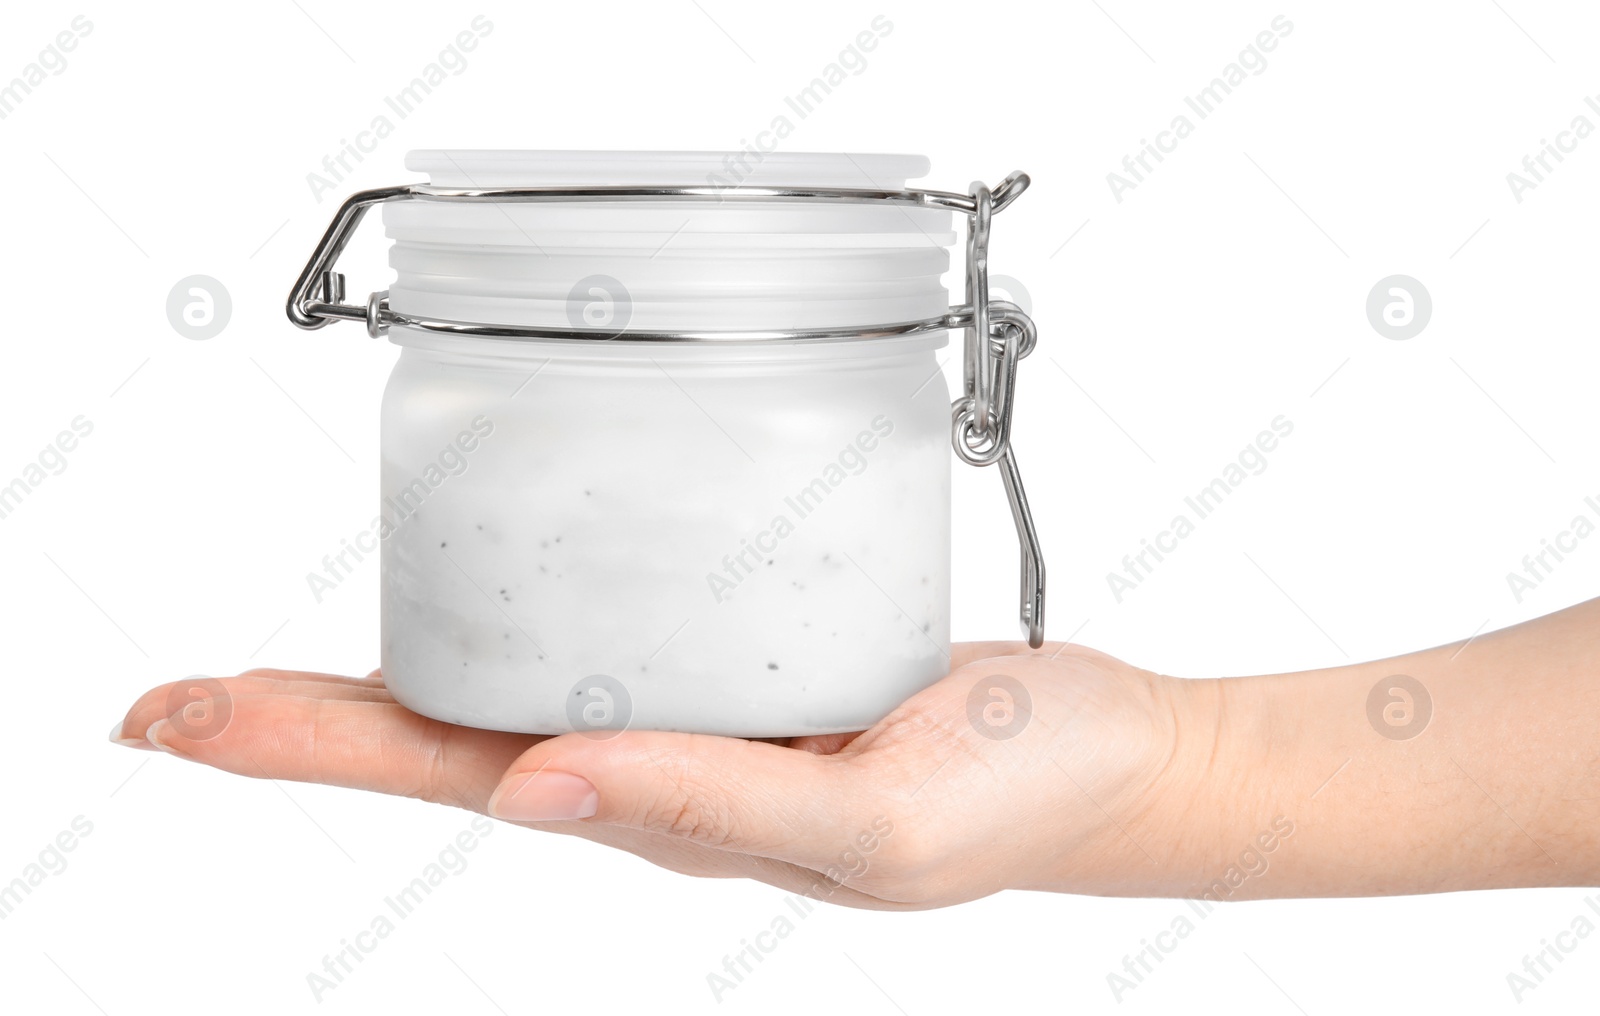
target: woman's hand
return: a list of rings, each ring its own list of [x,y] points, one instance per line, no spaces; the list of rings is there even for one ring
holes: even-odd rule
[[[951,673],[862,734],[794,738],[782,743],[643,731],[539,737],[476,730],[427,720],[394,703],[379,680],[267,671],[160,687],[142,697],[111,736],[120,743],[159,749],[243,775],[326,783],[427,799],[617,846],[675,871],[704,876],[756,878],[792,892],[859,907],[907,909],[949,905],[1013,887],[1104,895],[1196,896],[1216,901],[1266,897],[1379,895],[1504,887],[1600,885],[1600,598],[1521,625],[1405,656],[1301,674],[1202,680],[1164,678],[1078,646],[957,645]]]
[[[1211,858],[1222,855],[1222,809],[1202,793],[1222,717],[1216,682],[1170,680],[1078,646],[981,643],[956,646],[952,673],[864,733],[793,738],[779,742],[642,731],[540,737],[459,727],[424,718],[394,703],[377,673],[364,679],[262,669],[224,680],[161,686],[140,697],[111,737],[119,743],[158,750],[245,776],[323,783],[413,797],[474,810],[533,828],[580,836],[626,850],[673,871],[707,877],[747,877],[830,902],[880,909],[923,909],[975,899],[1008,888],[1051,889],[1110,895],[1182,895],[1204,880]]]

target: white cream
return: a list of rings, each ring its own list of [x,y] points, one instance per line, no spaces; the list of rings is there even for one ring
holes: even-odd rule
[[[605,674],[625,687],[634,727],[764,736],[862,729],[947,671],[949,645],[949,397],[926,339],[864,357],[865,347],[786,350],[782,367],[726,360],[714,349],[628,350],[613,344],[603,359],[566,347],[518,343],[522,369],[460,353],[406,348],[385,395],[383,481],[387,515],[399,524],[383,542],[383,665],[387,683],[399,701],[424,714],[468,725],[546,733],[569,730],[568,700],[584,679]],[[418,502],[413,485],[476,418],[481,433],[458,476],[435,468],[442,481],[403,522],[395,506]]]

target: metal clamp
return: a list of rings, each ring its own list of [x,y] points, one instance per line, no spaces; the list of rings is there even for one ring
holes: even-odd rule
[[[925,334],[954,329],[964,330],[964,391],[952,406],[952,445],[958,457],[974,466],[999,465],[1021,547],[1021,626],[1030,646],[1037,648],[1043,643],[1045,574],[1043,558],[1010,440],[1017,363],[1031,353],[1037,342],[1036,326],[1020,306],[988,297],[988,247],[992,216],[1011,204],[1030,185],[1027,174],[1012,172],[994,189],[975,182],[966,195],[940,191],[775,187],[657,187],[465,188],[413,184],[356,192],[341,205],[292,289],[285,309],[290,320],[301,329],[316,330],[335,320],[361,321],[374,339],[394,325],[453,335],[557,341],[616,340],[615,331],[439,320],[401,313],[390,308],[387,291],[373,292],[363,304],[346,303],[345,278],[334,267],[370,208],[396,201],[530,203],[560,201],[637,201],[682,200],[758,202],[881,203],[958,211],[968,219],[965,304],[933,318],[849,328],[797,330],[626,331],[623,341],[714,342],[849,340]]]

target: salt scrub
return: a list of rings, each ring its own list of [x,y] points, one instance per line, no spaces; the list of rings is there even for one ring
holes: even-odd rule
[[[633,727],[762,736],[861,730],[949,670],[949,396],[928,338],[740,352],[706,347],[573,349],[570,345],[449,340],[457,349],[426,348],[438,340],[408,335],[384,401],[383,492],[397,500],[436,459],[439,446],[476,416],[492,421],[494,436],[383,543],[383,666],[387,684],[400,703],[428,715],[464,725],[547,733],[571,730],[567,698],[588,676],[607,675],[625,687]]]
[[[402,705],[447,722],[534,733],[641,728],[774,737],[864,729],[947,672],[950,643],[950,396],[935,356],[947,333],[851,340],[637,341],[637,331],[805,330],[924,320],[946,313],[951,213],[935,208],[718,200],[528,204],[396,203],[383,209],[397,275],[389,290],[394,311],[444,320],[612,329],[611,338],[558,341],[444,334],[396,325],[389,336],[402,350],[384,398],[382,498],[417,507],[383,541],[383,668],[387,685]],[[407,164],[441,186],[701,185],[726,159],[701,153],[456,153],[414,153]],[[753,185],[839,187],[899,187],[928,168],[921,157],[772,155],[742,182]],[[491,431],[448,477],[426,480],[442,449],[465,430]]]

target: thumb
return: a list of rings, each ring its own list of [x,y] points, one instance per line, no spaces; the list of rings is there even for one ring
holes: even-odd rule
[[[506,820],[531,822],[579,819],[652,831],[706,846],[777,859],[814,868],[832,863],[872,821],[865,801],[857,808],[864,781],[854,780],[850,760],[753,741],[717,736],[626,730],[604,740],[587,733],[566,734],[534,745],[510,766],[489,801],[489,814]]]

